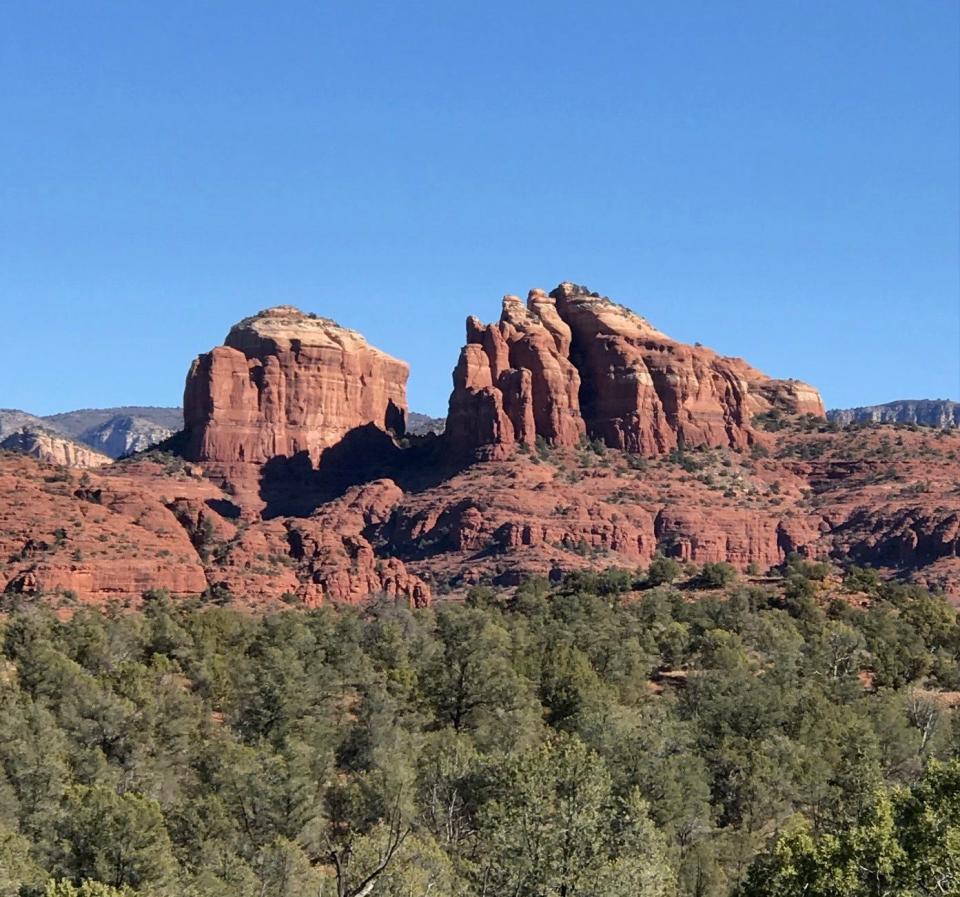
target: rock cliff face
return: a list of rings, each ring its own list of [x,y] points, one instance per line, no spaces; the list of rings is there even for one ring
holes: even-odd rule
[[[475,317],[467,320],[467,341],[455,371],[447,427],[447,439],[455,454],[480,459],[506,458],[517,443],[531,445],[540,437],[553,446],[573,446],[585,435],[611,447],[650,456],[666,453],[679,445],[745,448],[765,438],[752,422],[756,415],[767,413],[824,415],[820,393],[802,382],[773,380],[739,359],[723,357],[706,348],[678,343],[626,308],[581,287],[566,282],[548,295],[536,289],[529,294],[526,308],[516,296],[505,296],[499,324],[483,325]]]
[[[143,451],[165,440],[173,435],[173,430],[159,425],[147,419],[128,415],[118,415],[99,425],[83,432],[78,439],[96,450],[112,458],[119,458],[137,452]]]
[[[262,466],[272,459],[305,455],[314,466],[324,449],[340,441],[350,430],[369,424],[400,435],[405,427],[407,365],[368,344],[361,335],[324,318],[308,315],[288,305],[264,311],[233,326],[223,345],[195,359],[187,378],[184,400],[186,458],[200,462],[210,474],[243,494],[256,491]]]
[[[855,423],[901,423],[942,428],[960,428],[960,403],[947,400],[901,400],[877,405],[846,409],[830,410],[827,414],[829,420],[844,425]]]
[[[491,459],[505,456],[516,443],[533,445],[538,435],[557,445],[574,445],[585,433],[579,406],[580,376],[570,358],[571,330],[558,314],[554,300],[538,290],[531,293],[526,308],[517,296],[505,296],[499,324],[484,325],[473,316],[467,320],[467,344],[463,349],[456,369],[446,430],[450,443],[459,454],[475,453],[477,457]]]
[[[754,573],[782,563],[791,552],[878,566],[887,573],[942,587],[960,599],[960,431],[875,426],[854,431],[826,426],[818,392],[797,381],[772,380],[742,361],[674,341],[632,312],[582,288],[565,283],[549,295],[535,290],[525,303],[508,295],[499,322],[487,326],[472,317],[457,369],[446,435],[399,441],[389,435],[404,431],[406,365],[371,347],[360,335],[288,307],[270,309],[233,327],[224,345],[198,358],[187,377],[185,432],[170,443],[196,464],[165,456],[141,456],[85,471],[67,469],[95,453],[84,447],[0,456],[0,589],[11,601],[46,599],[66,609],[79,602],[136,604],[148,588],[258,608],[362,601],[381,594],[414,605],[482,583],[514,584],[530,573],[559,577],[574,569],[645,566],[659,552],[695,565],[722,560]],[[107,410],[60,415],[71,426],[92,425],[110,424]],[[21,412],[0,412],[0,423],[23,418]]]
[[[111,458],[80,443],[44,429],[26,427],[9,435],[0,442],[0,449],[22,453],[48,463],[75,468],[96,468],[112,463]]]

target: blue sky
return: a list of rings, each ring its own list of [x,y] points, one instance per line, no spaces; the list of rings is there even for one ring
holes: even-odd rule
[[[833,407],[913,397],[960,397],[960,5],[952,0],[808,2],[311,2],[34,0],[0,7],[0,346],[6,372],[0,405],[46,413],[84,406],[178,403],[190,358],[220,342],[233,321],[271,304],[291,303],[338,320],[411,363],[410,407],[443,414],[467,314],[496,318],[501,294],[573,280],[623,301],[675,337],[744,357],[771,374],[809,380]]]

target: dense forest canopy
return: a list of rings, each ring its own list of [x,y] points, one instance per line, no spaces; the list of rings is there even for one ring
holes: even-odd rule
[[[916,587],[882,583],[872,572],[850,568],[842,582],[828,566],[792,558],[777,579],[742,581],[727,565],[709,565],[693,574],[662,558],[641,578],[627,570],[574,574],[556,586],[532,579],[510,593],[476,587],[466,599],[416,611],[384,601],[361,608],[297,609],[262,617],[150,595],[138,613],[79,611],[65,621],[39,606],[9,608],[0,630],[0,896],[105,897],[120,894],[180,897],[482,897],[754,897],[960,894],[960,623],[946,600]]]

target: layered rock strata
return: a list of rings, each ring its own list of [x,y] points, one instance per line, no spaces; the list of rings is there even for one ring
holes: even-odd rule
[[[400,435],[405,427],[407,365],[367,343],[360,333],[341,327],[331,320],[306,314],[290,306],[278,306],[241,321],[230,330],[224,345],[196,358],[189,372],[184,393],[185,457],[200,462],[210,474],[240,494],[256,491],[263,465],[273,459],[303,455],[315,466],[324,449],[339,442],[350,430],[370,424]]]
[[[530,293],[525,308],[516,296],[505,296],[499,323],[485,326],[472,316],[467,322],[467,341],[455,371],[447,427],[448,444],[458,456],[486,459],[505,458],[517,444],[532,445],[538,437],[555,446],[574,446],[586,435],[611,447],[646,455],[664,454],[680,445],[745,448],[764,439],[752,420],[760,414],[825,414],[818,391],[800,381],[771,379],[739,359],[723,357],[706,348],[676,342],[630,310],[583,288],[566,282],[548,295],[537,289]]]
[[[9,435],[0,442],[0,449],[26,454],[45,462],[62,466],[82,469],[102,467],[111,463],[112,458],[85,445],[45,429],[26,427]]]

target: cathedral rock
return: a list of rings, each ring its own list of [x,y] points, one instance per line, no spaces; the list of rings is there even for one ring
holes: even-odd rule
[[[722,357],[710,349],[678,343],[626,308],[581,286],[565,283],[549,294],[534,289],[525,306],[516,296],[505,296],[499,323],[484,325],[472,317],[467,320],[467,340],[455,371],[446,431],[451,450],[461,457],[481,459],[504,457],[517,444],[532,445],[539,436],[554,446],[576,445],[585,435],[615,448],[647,455],[663,454],[680,445],[745,448],[765,438],[751,422],[756,415],[768,412],[825,415],[818,391],[800,381],[771,379],[738,358]]]

